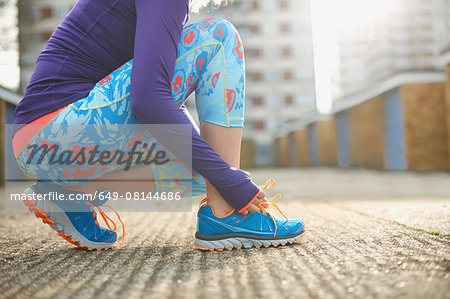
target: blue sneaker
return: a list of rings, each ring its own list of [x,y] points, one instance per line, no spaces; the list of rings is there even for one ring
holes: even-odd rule
[[[69,199],[69,194],[76,195],[86,195],[86,193],[80,190],[69,190],[56,185],[39,181],[23,192],[28,196],[29,200],[25,200],[24,202],[28,209],[44,222],[57,232],[57,234],[69,242],[84,249],[93,250],[109,249],[115,247],[117,239],[116,226],[106,214],[101,210],[96,201],[88,200],[85,196],[84,200],[79,200]],[[97,219],[97,214],[94,209],[97,208],[105,221],[109,229],[101,227]],[[123,230],[124,235],[124,229],[123,224],[119,217]],[[112,229],[108,221],[112,222],[113,227]],[[43,199],[44,195],[48,197]]]
[[[278,195],[270,199],[264,204],[260,204],[258,212],[249,213],[245,216],[234,210],[222,217],[217,217],[214,213],[213,209],[208,203],[207,197],[200,203],[200,207],[198,213],[197,231],[195,235],[195,247],[202,250],[217,251],[256,247],[256,248],[291,244],[295,241],[303,237],[305,233],[305,227],[303,221],[299,219],[278,219],[271,215],[266,209],[269,205],[273,205],[279,210],[275,203],[282,196]],[[271,189],[275,184],[273,180],[269,180],[262,189]],[[269,186],[269,183],[274,183]]]

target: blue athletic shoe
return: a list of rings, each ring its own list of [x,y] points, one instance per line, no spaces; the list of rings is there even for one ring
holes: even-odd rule
[[[278,195],[266,203],[259,206],[258,212],[249,213],[245,216],[233,210],[229,214],[222,217],[217,217],[214,212],[211,206],[207,204],[207,197],[202,201],[198,213],[197,231],[195,235],[195,247],[202,250],[217,251],[256,247],[256,248],[282,245],[291,244],[302,237],[305,232],[305,227],[303,221],[299,219],[279,219],[274,217],[266,210],[267,206],[279,200]],[[275,185],[271,179],[262,189],[271,188]],[[274,184],[268,187],[270,181]]]
[[[28,196],[29,200],[24,201],[25,205],[39,218],[57,232],[57,234],[76,246],[89,250],[94,250],[109,249],[115,246],[117,239],[117,235],[115,231],[116,225],[112,223],[113,229],[102,228],[97,220],[97,214],[95,210],[96,206],[109,228],[108,220],[112,222],[98,206],[97,202],[89,200],[85,197],[81,200],[83,194],[86,195],[83,191],[69,190],[56,185],[43,182],[36,182],[34,185],[23,192]],[[78,195],[78,201],[73,195]],[[74,198],[68,198],[70,194]]]

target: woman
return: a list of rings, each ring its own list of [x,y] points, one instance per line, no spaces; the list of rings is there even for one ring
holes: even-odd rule
[[[25,192],[30,196],[57,193],[64,194],[64,200],[83,192],[93,194],[105,190],[119,192],[116,183],[94,181],[99,177],[117,180],[125,179],[133,172],[154,179],[154,183],[146,185],[146,190],[162,192],[202,190],[206,182],[207,197],[203,200],[198,213],[198,223],[195,243],[197,248],[207,250],[223,249],[284,244],[300,238],[304,232],[304,224],[300,219],[282,220],[272,217],[265,209],[268,205],[263,189],[256,186],[245,171],[238,170],[244,111],[244,60],[242,43],[234,27],[223,19],[214,18],[201,21],[185,27],[189,12],[189,0],[80,0],[53,34],[39,57],[24,98],[16,108],[15,125],[26,124],[16,131],[13,140],[14,149],[19,164],[27,174],[40,180]],[[192,163],[194,187],[179,182],[176,177],[169,183],[164,168],[157,165],[124,171],[118,163],[81,165],[76,167],[43,163],[30,162],[30,145],[59,145],[73,150],[99,145],[105,149],[126,150],[138,139],[149,144],[158,142],[186,166]],[[27,200],[28,208],[72,244],[89,249],[108,249],[115,245],[118,235],[112,230],[99,226],[94,208],[98,205],[96,201],[52,200]],[[184,105],[189,94],[195,90],[200,124],[200,133]],[[66,124],[103,125],[100,132],[86,134],[73,128],[59,127]],[[126,134],[116,134],[117,125],[151,124],[145,132],[128,130]],[[190,128],[188,133],[174,129],[173,124]],[[78,183],[76,190],[66,185]],[[180,170],[171,171],[180,175]]]

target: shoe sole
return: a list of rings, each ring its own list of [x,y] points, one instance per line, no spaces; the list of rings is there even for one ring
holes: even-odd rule
[[[204,240],[197,238],[195,240],[195,248],[200,250],[211,251],[218,251],[238,249],[259,248],[266,248],[271,246],[275,247],[289,245],[303,238],[305,234],[305,230],[303,232],[295,236],[289,238],[268,240],[257,239],[238,237],[232,238],[234,237],[217,240]]]
[[[44,224],[48,224],[58,235],[67,241],[76,246],[89,251],[95,250],[100,251],[115,248],[115,244],[112,247],[110,243],[96,243],[87,239],[78,232],[69,219],[63,210],[54,204],[52,204],[52,208],[47,210],[56,211],[54,212],[45,213],[33,200],[24,200],[24,203],[30,212],[34,213],[36,217],[41,219]],[[35,192],[32,189],[28,188],[24,192],[27,196]],[[43,201],[42,204],[50,204],[52,203]]]

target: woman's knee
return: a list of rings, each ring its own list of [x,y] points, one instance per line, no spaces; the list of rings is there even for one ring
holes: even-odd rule
[[[241,39],[238,32],[236,28],[232,23],[225,19],[221,18],[213,18],[204,20],[205,24],[211,24],[212,28],[212,35],[213,39],[222,43],[225,49],[231,50],[235,55],[238,60],[242,60],[244,56],[244,51]]]
[[[223,40],[226,40],[235,38],[238,33],[238,32],[234,25],[229,21],[225,19],[221,18],[214,18],[214,22],[215,28],[213,35],[216,38],[223,38]]]

